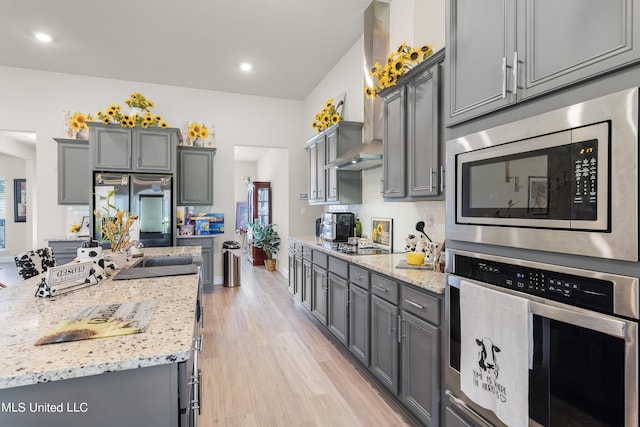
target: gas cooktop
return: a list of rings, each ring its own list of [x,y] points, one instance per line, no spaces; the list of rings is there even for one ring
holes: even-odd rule
[[[318,246],[348,255],[369,255],[388,254],[392,253],[389,250],[381,248],[375,247],[359,247],[356,245],[351,245],[347,243],[329,243],[325,242],[323,243],[318,243]]]

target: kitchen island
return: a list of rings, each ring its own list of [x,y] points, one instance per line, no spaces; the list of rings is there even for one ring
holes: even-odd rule
[[[0,347],[3,351],[0,366],[0,425],[30,425],[67,426],[100,425],[179,426],[180,410],[186,408],[186,383],[193,344],[199,284],[199,274],[116,281],[107,278],[97,284],[51,299],[33,297],[39,276],[0,291]],[[154,299],[157,304],[147,328],[144,333],[37,346],[33,344],[78,307]],[[200,253],[200,247],[171,247],[167,248],[144,248],[143,253],[147,256]]]

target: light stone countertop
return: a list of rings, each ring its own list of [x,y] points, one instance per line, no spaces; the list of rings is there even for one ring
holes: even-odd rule
[[[40,275],[0,291],[0,347],[2,351],[0,366],[0,389],[93,375],[116,371],[180,362],[189,358],[193,335],[198,285],[198,274],[131,280],[113,281],[106,279],[92,286],[50,299],[36,298],[34,294]],[[33,344],[52,327],[64,319],[77,307],[102,304],[145,300],[157,300],[157,305],[145,333],[37,346]],[[143,248],[143,254],[148,256],[174,254],[200,254],[201,249],[198,245],[183,247]]]
[[[321,241],[314,236],[307,236],[295,237],[289,236],[289,242],[298,242],[336,257],[350,262],[354,264],[391,277],[436,294],[444,294],[445,288],[445,274],[426,269],[424,270],[401,268],[397,267],[398,263],[406,259],[406,253],[399,253],[376,255],[351,255],[332,250],[318,245]]]

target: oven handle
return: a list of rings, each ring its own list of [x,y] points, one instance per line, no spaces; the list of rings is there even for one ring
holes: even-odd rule
[[[542,317],[551,319],[599,332],[628,341],[628,323],[610,316],[595,312],[585,310],[578,308],[571,310],[553,305],[553,301],[549,301],[549,304],[534,301],[531,296],[527,295],[474,280],[452,275],[449,275],[447,283],[459,289],[461,280],[465,280],[471,283],[501,292],[527,299],[529,300],[531,313]]]
[[[490,422],[484,417],[472,408],[465,402],[461,399],[457,397],[448,389],[446,389],[445,392],[451,402],[468,415],[470,415],[476,419],[473,421],[481,422],[483,426],[492,427],[495,425]]]

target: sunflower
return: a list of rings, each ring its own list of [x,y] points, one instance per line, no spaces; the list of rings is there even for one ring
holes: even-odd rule
[[[417,50],[413,49],[409,52],[408,56],[408,60],[413,63],[418,62],[422,53],[420,50]]]
[[[392,66],[393,73],[399,76],[403,74],[404,74],[405,67],[405,63],[404,58],[401,57],[393,61]]]
[[[93,322],[91,318],[83,318],[79,320],[64,320],[48,331],[47,335],[38,340],[35,345],[49,344],[88,339],[106,337],[117,335],[123,335],[140,332],[140,328],[130,326],[135,322],[132,320],[124,320],[113,316],[108,318],[104,322],[98,323]]]
[[[199,136],[202,138],[207,138],[209,135],[209,131],[207,127],[202,127],[202,129]]]
[[[169,126],[166,122],[162,121],[159,124],[160,127],[163,128],[168,128]]]

